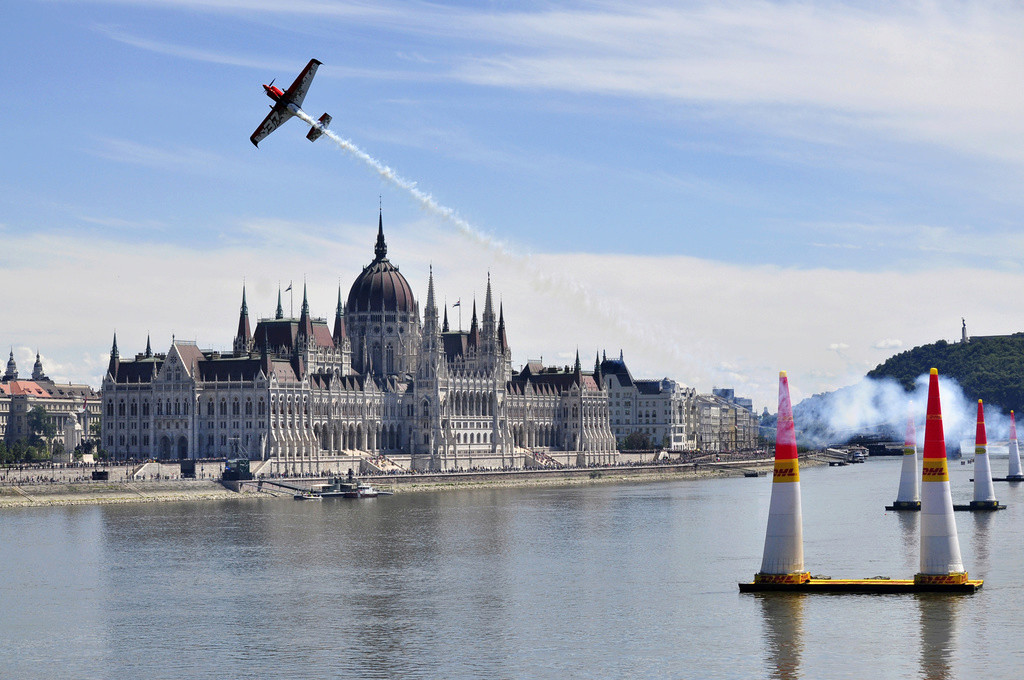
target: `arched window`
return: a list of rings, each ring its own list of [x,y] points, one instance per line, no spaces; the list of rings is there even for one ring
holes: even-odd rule
[[[253,406],[251,400],[247,400],[246,402],[245,409],[245,414],[250,417],[253,413]]]
[[[149,402],[145,400],[142,404],[142,415],[145,416],[149,416],[150,409],[149,408]]]
[[[231,411],[233,416],[238,416],[240,413],[240,405],[238,399],[234,399],[232,403]]]
[[[215,408],[214,401],[211,399],[207,404],[207,416],[215,416]]]
[[[134,402],[131,402],[129,410],[130,410],[130,415],[133,416],[137,416],[137,403],[133,401]]]
[[[125,403],[123,400],[119,402],[118,407],[118,415],[120,416],[124,416],[125,414]]]
[[[219,412],[221,416],[227,416],[227,403],[225,399],[222,399],[219,408]]]

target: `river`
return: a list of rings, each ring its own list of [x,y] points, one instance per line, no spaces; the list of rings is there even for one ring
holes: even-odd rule
[[[736,582],[749,581],[760,566],[771,481],[763,477],[530,488],[472,489],[400,494],[371,500],[306,502],[280,499],[9,509],[1,513],[0,677],[7,678],[505,678],[1002,678],[1020,675],[1024,604],[1024,485],[996,483],[997,496],[1009,509],[991,514],[956,513],[964,566],[986,584],[977,594],[956,596],[740,595]],[[911,578],[918,569],[918,516],[885,512],[883,506],[895,499],[901,461],[894,457],[842,468],[817,467],[801,470],[806,567],[817,576]],[[971,468],[952,463],[954,501],[971,499]],[[1004,474],[1005,460],[996,459],[994,474]]]

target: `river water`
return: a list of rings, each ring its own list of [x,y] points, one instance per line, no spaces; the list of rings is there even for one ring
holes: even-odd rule
[[[750,580],[760,566],[771,481],[759,478],[411,493],[360,501],[296,502],[290,499],[13,509],[0,512],[0,677],[7,678],[486,678],[1019,678],[1024,658],[1024,485],[996,483],[997,494],[1010,508],[991,514],[956,513],[961,549],[970,576],[986,579],[978,594],[956,596],[740,595],[736,583]],[[901,461],[894,457],[842,468],[806,468],[801,471],[806,567],[815,575],[910,578],[918,569],[918,516],[885,512],[883,506],[895,499]],[[955,502],[971,500],[971,467],[951,466]],[[1004,459],[992,465],[1002,475]]]

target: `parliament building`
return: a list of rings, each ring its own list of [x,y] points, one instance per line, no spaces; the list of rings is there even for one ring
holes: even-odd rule
[[[252,331],[243,287],[240,313],[232,352],[209,351],[189,342],[175,339],[166,353],[153,353],[148,339],[146,350],[132,358],[121,358],[115,336],[102,388],[103,410],[101,446],[116,459],[246,458],[265,461],[253,470],[270,473],[306,474],[351,469],[372,472],[605,464],[617,462],[616,439],[610,424],[609,394],[599,369],[583,372],[578,355],[574,366],[552,367],[529,361],[520,372],[513,370],[502,305],[495,309],[489,275],[480,318],[474,301],[470,330],[450,330],[446,308],[439,313],[431,270],[422,314],[408,281],[389,260],[381,218],[372,260],[356,278],[344,299],[340,287],[333,322],[312,316],[305,290],[299,318],[284,317],[279,294],[275,318],[259,319]]]

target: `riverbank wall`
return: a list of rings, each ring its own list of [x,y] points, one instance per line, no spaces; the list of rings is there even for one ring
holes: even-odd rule
[[[131,468],[119,470],[111,468],[110,480],[94,481],[79,473],[67,471],[62,474],[10,476],[0,486],[0,508],[151,502],[219,500],[223,501],[290,496],[292,492],[254,480],[226,485],[210,475],[205,479],[158,478],[136,480]],[[769,459],[735,461],[609,466],[605,467],[430,473],[361,476],[376,487],[399,493],[468,488],[620,483],[680,479],[695,479],[737,476],[770,475],[773,461]],[[326,480],[322,477],[291,477],[272,480],[303,488]],[[813,465],[821,463],[801,460],[801,465]]]

